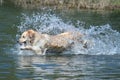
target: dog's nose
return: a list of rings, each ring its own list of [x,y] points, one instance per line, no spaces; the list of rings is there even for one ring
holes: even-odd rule
[[[18,43],[19,43],[18,39],[17,42]]]

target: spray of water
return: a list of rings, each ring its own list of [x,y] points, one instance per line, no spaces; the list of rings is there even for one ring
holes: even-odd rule
[[[119,54],[120,50],[119,47],[120,49],[120,42],[119,37],[120,39],[120,33],[115,30],[113,30],[109,24],[98,26],[90,26],[90,28],[89,29],[85,29],[82,25],[83,22],[79,21],[78,20],[78,24],[79,28],[77,28],[71,23],[67,23],[63,22],[63,20],[55,15],[54,13],[53,15],[46,13],[48,14],[42,14],[38,13],[36,14],[32,14],[31,16],[25,15],[27,14],[22,14],[21,23],[18,27],[18,32],[22,33],[23,32],[26,30],[30,29],[34,29],[42,33],[54,34],[58,34],[62,32],[69,31],[78,31],[83,34],[85,34],[84,38],[83,39],[88,42],[88,48],[86,49],[82,47],[80,43],[78,43],[69,51],[67,51],[67,53],[76,54],[80,54],[97,55],[102,55],[100,54],[106,55],[110,55]],[[17,36],[19,35],[18,33]]]

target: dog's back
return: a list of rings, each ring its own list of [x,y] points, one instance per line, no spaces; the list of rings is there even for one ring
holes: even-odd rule
[[[79,38],[83,35],[76,33],[70,32],[67,32],[63,33],[53,36],[50,37],[49,45],[47,45],[51,48],[57,49],[55,48],[60,49],[64,49],[70,47],[76,40],[77,42],[77,38]]]

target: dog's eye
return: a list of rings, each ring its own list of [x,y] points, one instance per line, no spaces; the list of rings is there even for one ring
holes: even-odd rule
[[[25,38],[25,36],[22,37]]]

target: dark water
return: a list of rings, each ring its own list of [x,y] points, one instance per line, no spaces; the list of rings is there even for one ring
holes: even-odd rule
[[[50,10],[52,9],[46,10],[25,10],[18,8],[12,7],[10,4],[9,6],[3,5],[4,6],[0,6],[0,80],[120,80],[120,32],[120,12],[116,11],[93,11],[83,10],[79,11],[73,10],[68,11],[64,10]],[[23,31],[28,29],[31,28],[35,29],[44,33],[55,34],[57,34],[63,31],[74,30],[80,31],[81,33],[85,33],[87,36],[86,40],[90,40],[93,43],[88,50],[81,49],[80,45],[76,45],[74,49],[72,51],[68,51],[67,54],[59,55],[34,56],[31,52],[22,52],[19,50],[19,46],[16,42],[20,35]]]

